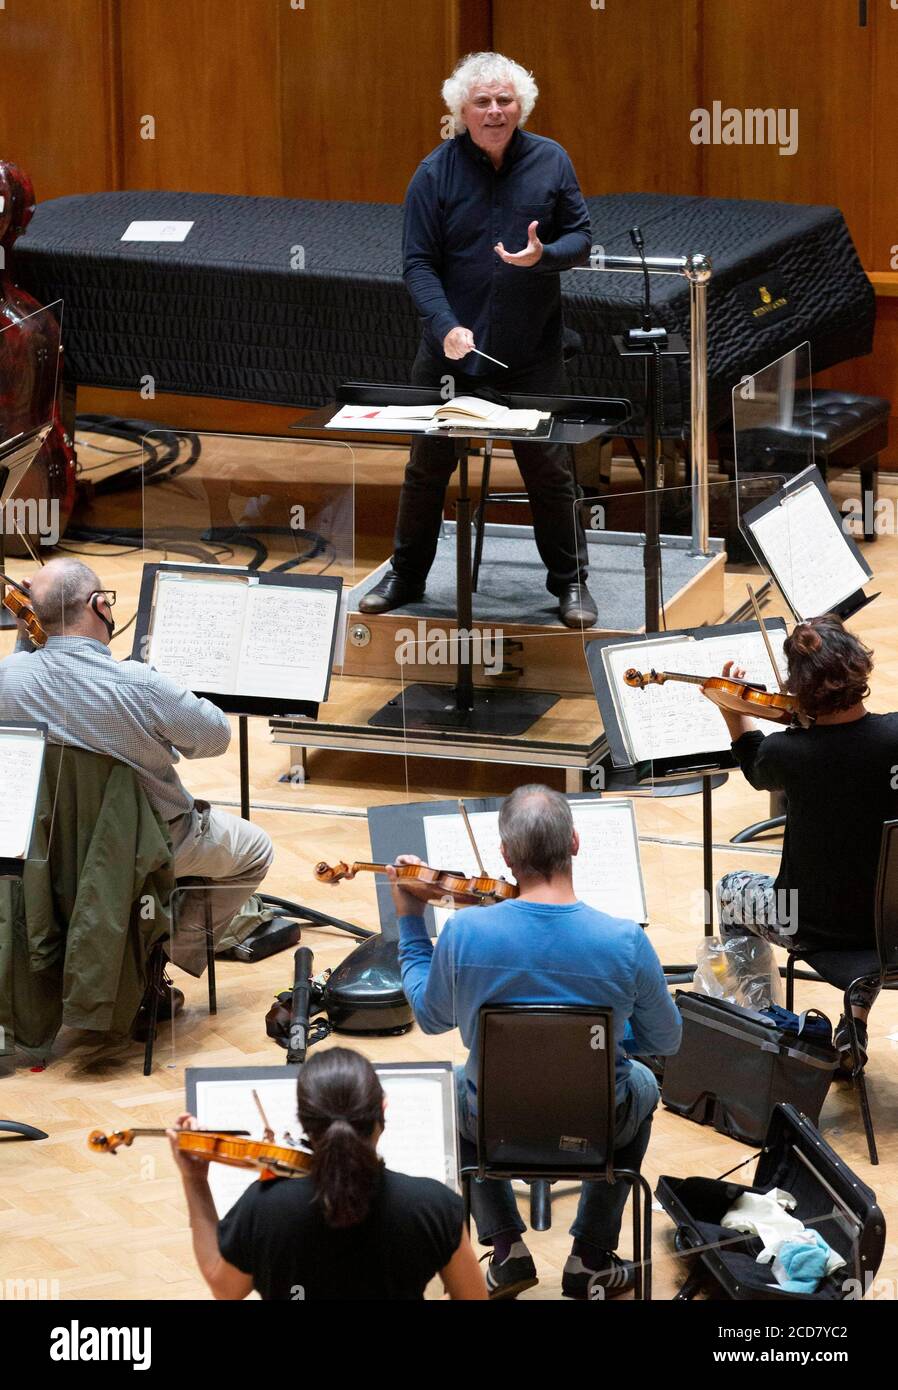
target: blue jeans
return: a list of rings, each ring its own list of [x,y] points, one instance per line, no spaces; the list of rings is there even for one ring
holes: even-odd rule
[[[618,1084],[614,1160],[615,1167],[639,1171],[649,1142],[653,1114],[659,1099],[658,1085],[652,1073],[641,1063],[633,1061],[627,1079]],[[619,1240],[621,1221],[630,1188],[627,1182],[584,1181],[582,1185],[576,1218],[570,1230],[572,1236],[589,1242],[602,1251],[615,1252]],[[480,1243],[488,1246],[499,1232],[524,1232],[526,1227],[519,1213],[510,1181],[498,1179],[473,1180],[471,1187],[471,1206]],[[464,1066],[455,1066],[459,1133],[476,1144],[476,1117],[471,1110]]]

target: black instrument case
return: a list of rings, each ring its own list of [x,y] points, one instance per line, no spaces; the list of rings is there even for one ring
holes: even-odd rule
[[[764,1144],[773,1111],[778,1103],[792,1103],[816,1122],[838,1063],[838,1054],[831,1046],[808,1042],[777,1027],[754,1011],[702,994],[678,991],[675,999],[683,1020],[683,1035],[679,1053],[666,1059],[662,1091],[663,1104],[678,1114],[702,1124],[710,1123],[720,1132],[744,1143]]]

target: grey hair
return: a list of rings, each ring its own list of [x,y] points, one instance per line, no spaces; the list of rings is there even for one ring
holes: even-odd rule
[[[34,611],[42,626],[50,633],[64,631],[65,627],[76,622],[81,615],[81,609],[92,592],[99,587],[98,577],[87,565],[77,559],[65,559],[52,562],[52,581],[44,592],[33,598]]]
[[[532,74],[519,64],[504,55],[492,52],[478,52],[464,56],[442,86],[443,99],[453,118],[456,130],[462,131],[466,128],[461,112],[474,86],[498,82],[509,83],[514,89],[521,106],[520,126],[525,125],[540,93]]]
[[[549,878],[570,868],[574,827],[570,806],[563,795],[543,785],[529,784],[517,788],[504,802],[499,814],[498,828],[506,859],[515,876]]]

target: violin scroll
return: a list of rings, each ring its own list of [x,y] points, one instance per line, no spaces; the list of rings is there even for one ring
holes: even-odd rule
[[[332,866],[323,861],[317,864],[314,870],[314,877],[318,882],[335,884],[346,879],[351,879],[355,877],[355,866],[350,867],[343,860]]]
[[[88,1145],[91,1150],[99,1152],[115,1153],[119,1147],[132,1145],[134,1139],[134,1132],[129,1130],[123,1131],[117,1131],[107,1134],[100,1130],[93,1130],[88,1137]]]
[[[641,673],[635,668],[629,668],[624,672],[623,679],[627,685],[635,688],[644,689],[647,685],[655,683],[664,684],[665,674],[656,672],[653,668],[649,673]]]

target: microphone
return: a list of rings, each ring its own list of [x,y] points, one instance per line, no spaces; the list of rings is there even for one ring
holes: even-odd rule
[[[651,301],[650,275],[646,259],[644,237],[640,227],[636,226],[631,229],[629,234],[631,242],[642,263],[644,282],[644,299],[642,311],[642,326],[638,329],[630,328],[626,336],[627,346],[634,348],[640,347],[644,348],[656,345],[660,348],[666,347],[668,339],[666,330],[662,327],[658,328],[653,327]]]
[[[310,1025],[311,976],[313,971],[313,952],[307,947],[301,947],[294,953],[294,979],[287,1051],[287,1063],[301,1063],[305,1061]]]

